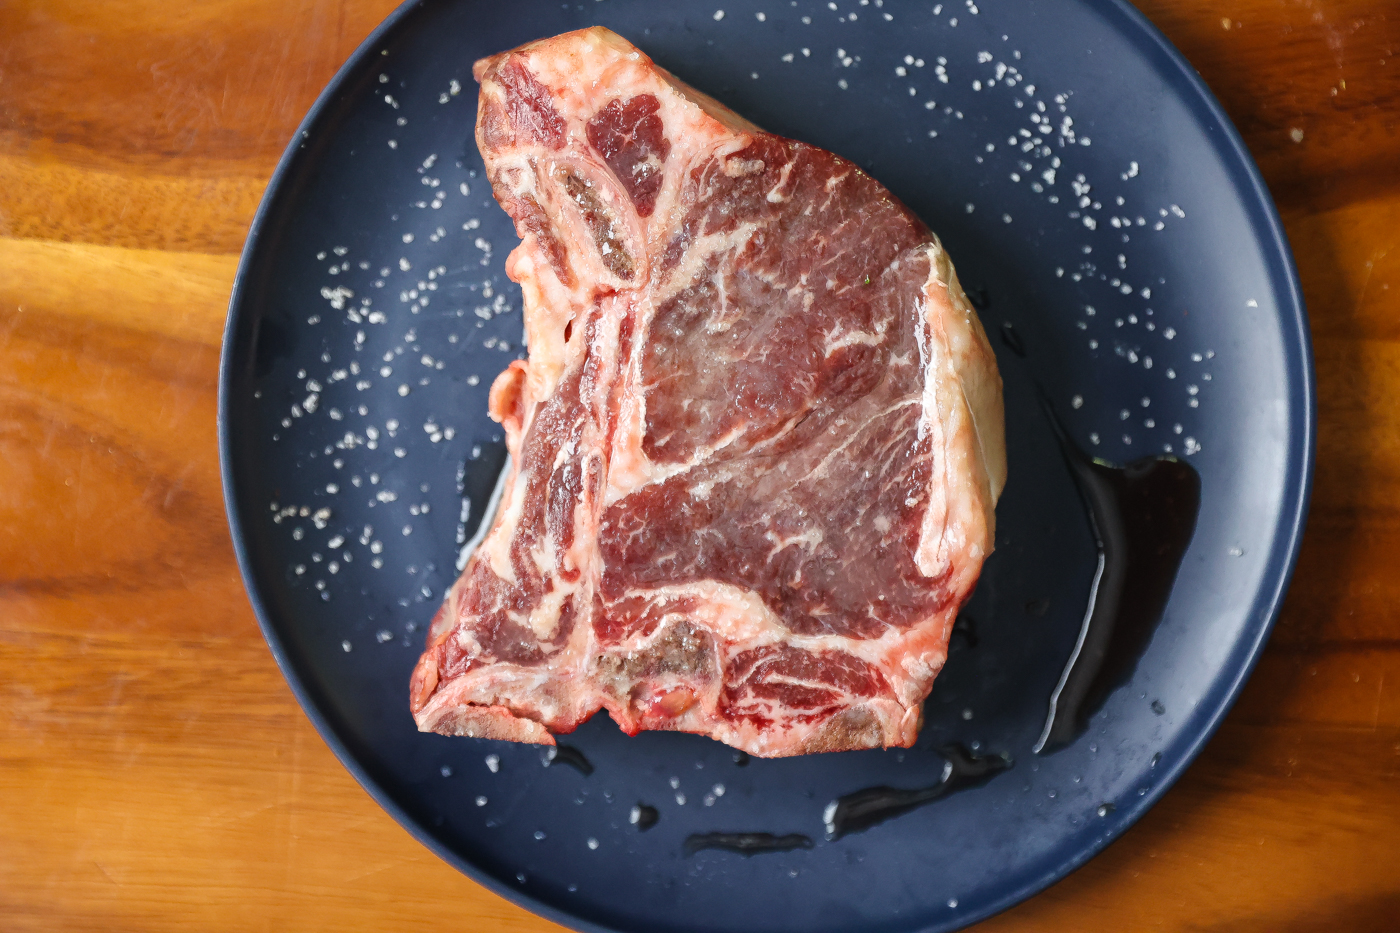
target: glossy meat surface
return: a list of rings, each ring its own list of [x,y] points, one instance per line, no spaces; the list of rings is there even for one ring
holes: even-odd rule
[[[506,269],[523,288],[529,360],[513,364],[492,386],[491,414],[505,426],[512,470],[494,523],[433,622],[411,689],[412,710],[422,730],[549,743],[604,707],[624,730],[668,729],[702,733],[763,757],[912,743],[958,609],[970,594],[993,540],[993,508],[1005,477],[1000,379],[984,334],[936,237],[872,178],[830,152],[767,134],[680,83],[611,31],[592,29],[544,40],[476,63],[482,88],[477,134],[493,189],[523,238]]]

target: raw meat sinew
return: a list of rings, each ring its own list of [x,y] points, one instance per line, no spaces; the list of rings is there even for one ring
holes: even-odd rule
[[[601,28],[539,41],[476,63],[481,90],[477,138],[494,191],[523,239],[506,266],[523,290],[529,360],[513,362],[491,387],[490,412],[505,428],[511,468],[493,525],[435,618],[411,684],[411,709],[421,730],[549,744],[603,707],[629,735],[650,728],[702,733],[761,757],[912,744],[957,611],[972,591],[993,540],[994,505],[1005,479],[1001,382],[984,333],[937,238],[876,181],[836,155],[764,132],[677,80],[624,40]]]

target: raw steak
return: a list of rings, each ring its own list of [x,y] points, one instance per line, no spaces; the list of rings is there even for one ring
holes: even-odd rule
[[[995,503],[1005,474],[1001,384],[986,337],[939,242],[918,219],[858,167],[820,149],[767,134],[680,82],[607,29],[590,29],[536,42],[476,63],[481,90],[477,137],[494,191],[522,237],[506,268],[523,289],[529,360],[513,362],[491,387],[490,414],[505,427],[511,470],[492,527],[436,615],[411,684],[411,708],[421,730],[549,744],[604,707],[627,734],[655,728],[702,733],[762,757],[914,743],[932,681],[944,662],[951,625],[992,546]]]

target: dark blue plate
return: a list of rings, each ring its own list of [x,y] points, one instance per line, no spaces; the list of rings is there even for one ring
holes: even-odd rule
[[[1297,552],[1313,461],[1314,395],[1307,325],[1289,249],[1268,194],[1238,135],[1192,69],[1134,9],[1117,0],[954,0],[944,3],[785,0],[486,2],[409,3],[372,34],[321,96],[278,167],[250,233],[232,300],[221,375],[220,441],[230,522],[247,587],[273,653],[308,714],[357,780],[414,835],[473,878],[543,915],[580,929],[631,931],[947,931],[985,917],[1033,894],[1089,859],[1144,813],[1188,766],[1235,699],[1270,630]],[[998,510],[998,543],[969,609],[976,641],[958,636],[929,702],[918,748],[736,763],[730,749],[703,738],[663,733],[627,738],[600,716],[569,739],[597,768],[543,767],[539,748],[418,734],[407,710],[407,682],[428,621],[455,575],[456,545],[475,529],[503,455],[497,428],[484,414],[489,381],[521,350],[520,293],[501,270],[515,237],[484,181],[474,140],[473,60],[528,40],[597,23],[615,28],[675,73],[770,130],[832,149],[869,170],[941,234],[992,333],[1010,321],[1026,346],[1024,359],[997,346],[1006,386],[1010,481]],[[1052,688],[1073,645],[1096,561],[1091,531],[1034,389],[1040,384],[1081,446],[1118,462],[1170,448],[1202,475],[1201,517],[1164,618],[1130,682],[1113,694],[1078,742],[1048,757],[1032,754]],[[835,843],[822,839],[822,810],[833,797],[873,784],[915,787],[937,780],[948,741],[1011,755],[1015,766],[987,783]],[[808,834],[814,848],[748,857],[720,851],[683,854],[687,834],[715,830]],[[637,802],[657,807],[659,824],[642,833],[627,818]]]

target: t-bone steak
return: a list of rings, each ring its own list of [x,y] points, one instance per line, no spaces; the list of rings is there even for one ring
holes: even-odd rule
[[[548,744],[604,707],[624,731],[675,730],[704,734],[758,756],[912,745],[957,612],[973,589],[993,540],[995,502],[1006,478],[1001,383],[986,336],[939,241],[910,211],[858,167],[824,150],[768,134],[685,85],[614,33],[597,27],[535,42],[475,63],[481,93],[476,133],[490,182],[521,237],[506,270],[522,288],[529,359],[512,363],[491,386],[489,414],[504,426],[510,465],[493,523],[436,615],[411,682],[411,708],[422,731]]]

